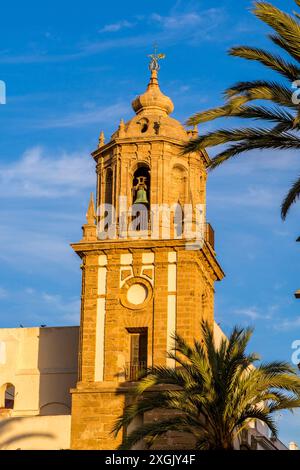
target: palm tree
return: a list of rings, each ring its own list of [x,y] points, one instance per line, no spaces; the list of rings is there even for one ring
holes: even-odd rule
[[[125,436],[119,449],[129,449],[143,439],[150,448],[158,437],[170,431],[184,432],[193,435],[196,449],[219,449],[232,450],[235,441],[252,420],[261,420],[266,424],[274,436],[277,436],[277,428],[273,418],[274,413],[280,410],[300,407],[300,379],[290,365],[284,362],[274,362],[261,364],[256,368],[252,365],[259,359],[257,354],[247,354],[245,351],[252,333],[251,329],[234,328],[229,338],[223,339],[217,347],[213,332],[207,323],[202,323],[202,341],[195,340],[192,348],[180,335],[175,335],[176,349],[168,355],[176,361],[176,368],[159,366],[153,368],[137,383],[133,392],[132,401],[124,410],[123,414],[116,422],[113,431],[116,436],[121,429],[126,428],[137,417],[154,410],[164,411],[158,421],[146,422]]]
[[[290,57],[287,59],[263,49],[245,46],[234,47],[229,51],[230,55],[261,63],[265,67],[276,72],[283,80],[278,81],[258,80],[238,82],[224,92],[225,102],[223,106],[197,113],[187,121],[187,125],[195,125],[219,118],[230,117],[235,117],[260,121],[259,126],[238,128],[233,130],[221,129],[211,132],[190,141],[185,147],[185,153],[222,144],[229,144],[225,149],[220,151],[211,161],[210,168],[214,168],[231,158],[254,149],[300,149],[300,143],[299,133],[300,127],[300,111],[299,102],[295,94],[295,88],[300,82],[293,83],[300,78],[300,14],[296,13],[292,16],[282,11],[269,3],[263,2],[254,2],[253,14],[273,29],[273,33],[268,36],[271,42],[283,50]],[[298,177],[283,200],[281,210],[281,215],[284,220],[290,208],[300,195],[300,177]],[[258,99],[258,104],[247,104]],[[300,0],[295,0],[296,5],[300,6]],[[260,102],[265,101],[265,105]]]

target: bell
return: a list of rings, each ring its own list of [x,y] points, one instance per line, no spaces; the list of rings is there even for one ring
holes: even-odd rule
[[[147,194],[145,189],[143,188],[137,190],[136,201],[135,199],[134,204],[148,204]]]

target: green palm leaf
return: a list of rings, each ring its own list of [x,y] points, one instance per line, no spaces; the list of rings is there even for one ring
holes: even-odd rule
[[[300,60],[299,42],[300,40],[300,26],[298,21],[297,21],[291,16],[272,5],[272,4],[264,2],[256,2],[253,11],[254,14],[260,19],[276,31],[280,37],[284,40],[288,47],[288,51],[298,60]]]
[[[298,178],[294,183],[285,197],[282,203],[281,211],[281,215],[283,219],[285,219],[291,206],[300,196],[300,178]]]
[[[281,74],[286,78],[293,81],[298,79],[300,76],[300,68],[296,65],[288,62],[281,58],[261,49],[244,46],[240,46],[231,48],[229,52],[230,55],[251,60],[257,61],[266,66]]]
[[[206,323],[202,323],[202,341],[195,339],[193,345],[188,344],[181,336],[175,335],[176,348],[170,355],[176,362],[176,369],[160,366],[148,371],[148,375],[140,380],[131,394],[131,400],[115,424],[113,431],[115,435],[124,428],[125,432],[120,449],[128,449],[142,441],[146,447],[155,446],[162,435],[172,432],[191,434],[195,449],[233,449],[234,440],[239,437],[240,433],[249,426],[249,421],[262,420],[276,437],[277,429],[272,415],[283,408],[291,410],[300,407],[300,380],[289,364],[281,361],[262,364],[256,368],[252,366],[258,359],[257,353],[247,354],[246,349],[252,334],[252,329],[235,328],[228,339],[223,339],[217,348],[212,328]],[[128,425],[138,416],[144,416],[144,423],[130,432],[126,432]],[[149,413],[155,412],[156,420],[149,419]]]
[[[300,79],[300,15],[296,13],[292,16],[282,11],[269,2],[254,2],[253,14],[273,30],[268,37],[273,43],[290,56],[291,60],[286,59],[277,54],[264,49],[244,45],[231,48],[229,54],[233,56],[260,63],[263,67],[276,73],[278,77],[283,77],[290,83],[286,84],[273,80],[264,80],[240,81],[224,91],[225,103],[215,108],[198,112],[187,120],[187,124],[192,126],[221,118],[237,118],[254,120],[260,122],[261,128],[221,129],[206,133],[185,143],[182,154],[201,151],[206,148],[221,145],[226,146],[214,157],[207,166],[212,170],[231,158],[248,152],[252,150],[275,149],[299,149],[300,111],[299,105],[294,99],[295,81]],[[290,189],[282,203],[281,213],[284,220],[291,206],[298,200],[300,193],[300,182],[298,178]],[[257,101],[258,105],[250,105],[251,101]],[[295,0],[296,5],[300,7],[300,0]]]

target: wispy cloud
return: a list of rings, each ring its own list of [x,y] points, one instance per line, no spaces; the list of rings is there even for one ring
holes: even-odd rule
[[[72,254],[71,250],[63,236],[54,235],[53,232],[49,234],[28,229],[29,228],[19,227],[20,233],[15,226],[5,226],[1,223],[0,228],[0,242],[6,245],[6,250],[0,253],[0,260],[5,263],[16,267],[21,271],[32,272],[33,268],[38,274],[38,269],[42,269],[43,263],[46,263],[48,271],[52,265],[60,266],[63,263],[65,269],[72,264]]]
[[[266,311],[262,312],[258,307],[254,306],[239,308],[233,310],[233,313],[238,316],[243,317],[249,318],[252,321],[259,319],[267,320],[271,320],[274,316],[279,307],[278,305],[272,305],[268,307]]]
[[[271,322],[271,326],[273,330],[278,331],[290,331],[296,329],[300,329],[300,316],[290,317],[283,316],[286,306],[281,298],[280,303],[262,307],[253,306],[237,308],[232,310],[233,314],[240,318],[243,324],[248,322],[246,321],[257,322],[255,321],[266,322],[264,321]]]
[[[4,299],[8,297],[8,293],[7,290],[1,287],[0,288],[0,299]]]
[[[247,308],[242,308],[234,310],[233,312],[234,314],[239,316],[246,317],[252,320],[257,320],[255,319],[261,318],[261,315],[256,307],[245,307]]]
[[[41,301],[51,306],[59,316],[63,322],[79,324],[80,304],[80,300],[78,297],[69,299],[64,299],[61,295],[55,294],[51,294],[44,292],[41,296]]]
[[[76,153],[69,153],[63,152],[56,154],[50,153],[45,149],[41,147],[35,147],[26,151],[19,160],[4,165],[0,165],[0,197],[12,197],[49,198],[66,196],[71,196],[81,191],[85,191],[94,184],[94,174],[92,165],[88,158],[88,152]]]
[[[246,154],[242,154],[239,158],[232,159],[212,172],[212,174],[224,176],[238,175],[245,176],[255,173],[260,174],[263,172],[268,174],[268,180],[270,180],[271,175],[282,174],[282,172],[289,172],[292,170],[300,170],[299,157],[296,151],[283,151],[277,152],[265,150],[263,152],[250,152]],[[211,157],[213,152],[210,152]]]
[[[284,318],[277,321],[274,325],[274,329],[280,331],[284,330],[285,331],[293,330],[298,328],[300,333],[300,316],[297,316],[293,318]]]
[[[136,24],[125,20],[121,20],[121,21],[114,23],[108,24],[103,27],[99,30],[99,33],[103,33],[110,32],[112,33],[117,32],[123,29],[131,28]]]
[[[9,304],[7,302],[7,311],[11,311],[11,322],[9,326],[21,324],[25,326],[35,326],[43,324],[49,326],[53,325],[57,326],[74,325],[78,325],[80,320],[80,296],[61,295],[46,291],[41,291],[31,287],[16,292]],[[23,305],[21,310],[16,307]]]
[[[86,110],[79,112],[69,113],[65,115],[49,117],[33,122],[27,122],[27,126],[34,128],[43,129],[68,128],[76,128],[86,126],[95,123],[105,123],[108,121],[117,119],[129,112],[129,104],[124,102],[104,107],[97,107],[96,109]]]
[[[171,46],[179,43],[182,44],[196,45],[202,42],[209,41],[224,41],[225,35],[229,30],[232,35],[232,28],[227,27],[222,36],[220,33],[220,25],[226,24],[227,18],[224,9],[220,8],[216,8],[202,9],[187,5],[184,9],[180,2],[170,11],[169,15],[161,15],[154,12],[147,17],[135,15],[135,21],[123,19],[115,23],[107,24],[99,31],[102,33],[109,33],[131,29],[134,29],[134,34],[127,36],[112,38],[99,41],[95,39],[80,45],[74,46],[74,51],[58,54],[52,54],[44,51],[14,55],[9,51],[0,52],[0,63],[5,64],[25,64],[51,62],[63,62],[77,60],[106,51],[116,49],[126,48],[130,47],[135,48],[143,47],[153,43],[153,37],[155,37],[157,42],[162,46]],[[150,27],[150,32],[145,32],[146,29]]]
[[[256,187],[252,186],[247,188],[242,191],[244,192],[238,191],[235,194],[232,190],[227,192],[223,189],[222,193],[215,192],[209,196],[210,203],[215,204],[222,205],[220,206],[229,208],[236,207],[264,207],[266,208],[277,207],[279,202],[278,194],[275,195],[275,190],[271,188],[262,188],[257,185]]]
[[[211,32],[217,29],[218,25],[224,22],[225,18],[225,12],[223,8],[212,8],[201,10],[195,10],[182,12],[176,7],[170,14],[165,16],[155,13],[151,15],[150,19],[160,25],[164,31],[172,34],[175,32],[184,36],[188,41],[207,40],[212,40]]]

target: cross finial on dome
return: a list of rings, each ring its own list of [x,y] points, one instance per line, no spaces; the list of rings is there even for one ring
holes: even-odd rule
[[[149,81],[146,92],[140,95],[132,102],[132,106],[136,114],[142,113],[150,113],[157,112],[165,114],[170,114],[174,110],[174,106],[172,100],[161,92],[158,81],[159,60],[165,58],[165,54],[157,53],[157,47],[155,44],[154,49],[154,53],[148,56],[152,59],[151,60],[149,66],[151,73],[150,81]]]
[[[151,59],[149,66],[149,70],[150,68],[151,72],[155,70],[156,71],[158,71],[160,68],[159,62],[158,61],[165,58],[166,56],[165,54],[161,53],[157,53],[157,44],[154,44],[154,53],[147,56]]]

